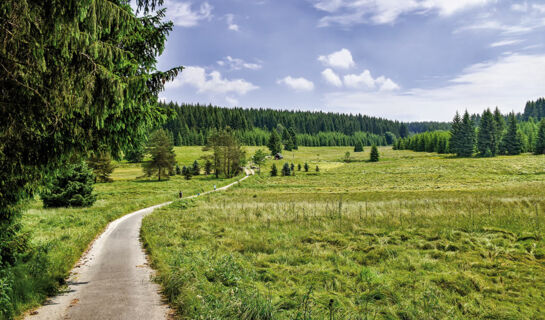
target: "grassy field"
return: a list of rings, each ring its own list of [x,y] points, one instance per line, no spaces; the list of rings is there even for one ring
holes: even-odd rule
[[[34,256],[24,258],[28,262],[17,266],[15,284],[19,312],[41,304],[46,296],[56,292],[74,265],[93,239],[105,228],[108,223],[128,213],[153,205],[176,199],[180,190],[186,195],[213,189],[213,185],[222,186],[237,179],[214,179],[210,176],[199,175],[188,181],[177,175],[166,181],[144,178],[140,164],[118,163],[112,177],[115,182],[95,184],[97,201],[91,208],[70,208],[44,209],[38,197],[29,203],[23,217],[22,223],[31,240],[32,245],[36,248]],[[175,148],[178,164],[183,165],[190,165],[203,154],[200,147]]]
[[[369,153],[352,154],[352,163],[340,161],[350,148],[334,148],[305,148],[285,155],[287,161],[302,164],[308,160],[311,170],[307,173],[298,171],[292,177],[269,177],[268,170],[273,161],[269,160],[260,177],[253,177],[227,192],[189,201],[178,201],[144,219],[142,235],[167,297],[183,319],[545,319],[545,242],[543,238],[545,219],[545,157],[529,155],[480,159],[460,159],[439,155],[381,148],[381,163],[368,163]],[[286,161],[276,161],[278,168]],[[321,172],[313,171],[318,164]]]

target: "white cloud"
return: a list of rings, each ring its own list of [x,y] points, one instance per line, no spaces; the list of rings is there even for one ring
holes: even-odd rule
[[[239,27],[238,25],[234,23],[234,15],[232,14],[227,14],[226,16],[227,26],[228,24],[228,29],[234,31],[239,31]]]
[[[277,81],[278,84],[283,84],[297,91],[310,91],[314,90],[314,83],[302,77],[296,78],[290,77],[292,76],[288,76],[284,78]]]
[[[332,85],[337,87],[341,87],[342,86],[342,82],[340,78],[332,69],[328,68],[322,72],[322,76],[325,80],[328,83]]]
[[[352,56],[351,52],[347,49],[344,48],[339,51],[330,54],[326,56],[319,56],[317,59],[325,65],[330,67],[342,69],[347,69],[355,65]]]
[[[228,56],[221,60],[217,61],[217,64],[221,66],[227,66],[232,70],[239,70],[243,69],[258,70],[262,68],[262,65],[258,63],[249,63],[243,60],[238,58],[234,58],[230,56]]]
[[[516,3],[512,5],[511,4],[511,9],[514,11],[526,13],[527,12],[534,12],[542,14],[545,13],[545,5],[543,4],[536,4],[536,3],[529,5],[527,1],[522,3]]]
[[[210,20],[212,16],[211,12],[212,12],[213,7],[206,2],[202,3],[200,7],[197,11],[193,11],[191,2],[178,2],[171,0],[167,0],[164,5],[167,9],[166,16],[167,14],[167,19],[172,21],[176,26],[187,27],[192,27],[197,25],[202,20]]]
[[[372,76],[369,70],[365,70],[360,74],[349,74],[344,76],[344,83],[346,87],[358,89],[372,89],[379,88],[380,91],[389,91],[398,90],[400,87],[392,79],[381,76],[375,79]]]
[[[528,3],[526,2],[522,3],[516,3],[511,5],[511,10],[519,12],[527,12],[528,8]]]
[[[223,78],[218,71],[213,71],[207,74],[204,68],[194,66],[190,66],[185,68],[181,74],[173,81],[166,84],[167,89],[175,88],[185,86],[191,86],[197,89],[199,93],[219,93],[224,94],[231,93],[235,93],[239,95],[243,95],[251,91],[260,88],[242,79],[237,79],[231,80]]]
[[[531,32],[538,28],[545,26],[545,21],[537,19],[529,19],[524,22],[519,24],[504,24],[497,21],[492,20],[488,21],[482,21],[456,29],[453,33],[459,33],[465,31],[491,30],[500,32],[505,35],[523,34]]]
[[[350,92],[343,91],[329,94],[325,97],[327,105],[342,108],[338,111],[349,112],[358,112],[385,117],[409,120],[451,120],[455,111],[468,109],[470,113],[482,112],[484,108],[499,106],[502,111],[521,110],[526,101],[543,96],[543,83],[545,83],[545,54],[539,55],[529,55],[513,54],[509,56],[504,56],[495,61],[476,64],[467,68],[458,76],[452,79],[444,86],[428,89],[414,89],[397,92],[393,91],[371,92],[366,91]]]
[[[344,82],[347,87],[356,88],[360,88],[365,87],[371,89],[375,88],[375,81],[371,75],[369,70],[365,70],[365,71],[358,75],[354,74],[345,75],[344,78]]]
[[[380,85],[380,91],[391,91],[398,90],[400,89],[399,85],[389,78],[385,78],[384,76],[381,76],[375,80],[376,84],[379,85]]]
[[[490,47],[499,47],[512,45],[517,44],[521,42],[522,42],[522,40],[516,39],[513,39],[509,40],[504,40],[495,42],[490,45]]]
[[[348,26],[360,23],[381,24],[393,23],[402,15],[411,13],[420,14],[431,12],[436,12],[440,15],[444,16],[448,16],[460,11],[473,7],[485,5],[494,0],[312,0],[316,9],[329,13],[329,15],[320,20],[319,26],[328,26],[334,24]]]

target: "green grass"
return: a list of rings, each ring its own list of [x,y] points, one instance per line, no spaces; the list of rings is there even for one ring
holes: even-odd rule
[[[115,182],[95,184],[95,191],[99,199],[91,208],[70,208],[44,209],[41,202],[38,198],[28,204],[22,220],[23,228],[29,235],[32,245],[35,249],[33,255],[25,258],[26,263],[18,265],[15,270],[15,294],[17,298],[17,313],[42,304],[47,295],[54,294],[62,285],[69,272],[93,239],[102,232],[108,223],[128,213],[153,205],[176,199],[180,190],[189,195],[213,189],[213,185],[222,186],[237,179],[214,179],[210,176],[199,175],[188,181],[179,176],[172,177],[168,181],[140,178],[143,174],[140,164],[119,163],[112,176]],[[202,155],[201,148],[176,148],[177,160],[181,163],[189,164]]]
[[[381,163],[368,163],[369,147],[364,153],[352,154],[353,162],[344,163],[340,160],[349,148],[307,148],[285,155],[288,162],[300,163],[309,162],[312,171],[306,173],[297,171],[294,177],[268,177],[268,171],[273,161],[268,161],[261,177],[254,177],[225,193],[212,195],[193,201],[177,201],[170,206],[159,210],[144,219],[142,235],[167,297],[183,319],[348,319],[545,319],[545,241],[543,237],[545,222],[545,157],[529,155],[480,159],[459,159],[438,155],[380,148]],[[321,172],[313,172],[317,163]],[[279,167],[286,161],[277,161]]]

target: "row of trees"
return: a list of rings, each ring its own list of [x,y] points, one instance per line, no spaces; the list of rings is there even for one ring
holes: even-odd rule
[[[525,152],[533,152],[537,154],[545,154],[545,118],[538,124],[531,118],[528,122],[519,123],[515,114],[511,113],[505,118],[497,108],[493,113],[489,108],[485,110],[479,118],[479,124],[477,128],[472,118],[466,111],[462,117],[456,112],[450,131],[438,131],[421,133],[408,138],[400,139],[394,144],[394,149],[406,149],[416,151],[420,151],[444,153],[452,153],[462,157],[469,157],[475,154],[482,157],[492,157],[500,154],[507,155],[515,155]]]
[[[214,106],[169,103],[162,106],[169,112],[169,120],[163,125],[164,129],[171,133],[175,146],[190,145],[206,145],[211,131],[227,127],[232,128],[240,142],[245,145],[261,146],[266,145],[270,135],[275,128],[282,137],[284,127],[294,131],[297,137],[293,143],[304,146],[345,146],[354,145],[355,141],[363,134],[369,135],[369,141],[364,140],[365,146],[374,144],[381,145],[392,144],[394,140],[390,137],[409,137],[409,131],[416,133],[440,129],[446,130],[450,127],[448,123],[434,122],[421,122],[405,123],[361,115],[317,112],[261,109],[223,108]]]
[[[286,129],[284,126],[280,125],[271,131],[267,131],[259,128],[254,128],[250,130],[233,130],[234,134],[243,145],[252,146],[266,146],[270,138],[272,131],[276,130],[281,136],[283,140],[287,140],[284,133],[287,129],[292,139],[293,149],[296,146],[309,146],[313,147],[326,146],[353,146],[357,140],[361,140],[367,147],[373,144],[382,145],[389,145],[396,140],[396,135],[391,132],[387,132],[383,135],[369,133],[359,131],[349,135],[339,132],[320,132],[313,134],[298,134],[293,127]],[[176,134],[167,130],[171,136],[175,146],[202,146],[208,144],[208,137],[213,130],[198,129],[188,129]]]
[[[291,165],[286,162],[282,167],[281,171],[281,175],[284,176],[295,176],[295,166],[292,162]],[[301,171],[304,167],[304,172],[309,172],[310,167],[308,163],[306,161],[303,167],[300,163],[297,166],[297,171]],[[274,177],[279,175],[278,174],[278,169],[275,163],[271,167],[270,175]],[[318,165],[317,164],[314,171],[319,172],[320,170]]]
[[[208,106],[187,104],[179,105],[171,102],[163,105],[171,114],[170,120],[163,127],[172,132],[175,136],[180,132],[182,137],[186,137],[191,129],[202,130],[220,129],[228,126],[237,131],[251,130],[258,127],[269,132],[278,127],[279,124],[289,128],[293,128],[296,133],[315,135],[319,132],[339,132],[349,135],[359,131],[383,135],[387,132],[391,132],[398,136],[404,137],[409,135],[408,125],[418,130],[437,123],[420,123],[408,124],[359,114],[355,115],[348,114],[302,111],[295,111],[254,108],[249,109],[235,108],[225,108],[209,105]]]
[[[208,139],[208,143],[202,150],[213,152],[203,157],[205,161],[205,173],[209,174],[213,171],[217,179],[220,175],[230,178],[235,176],[240,172],[246,161],[246,157],[245,152],[242,148],[240,143],[230,128],[214,131]],[[172,140],[168,133],[162,129],[158,129],[151,135],[146,152],[152,158],[142,164],[144,171],[146,177],[157,176],[159,180],[166,179],[170,176],[177,174],[183,175],[189,180],[191,176],[200,174],[201,169],[196,159],[191,168],[184,167],[180,169],[176,162]]]
[[[545,118],[545,98],[540,98],[535,101],[528,101],[525,106],[524,111],[522,115],[522,120],[527,121],[531,118],[533,118],[539,120],[543,118]]]
[[[433,131],[431,132],[426,132],[414,135],[408,138],[401,139],[397,140],[393,147],[394,150],[411,150],[419,152],[435,152],[443,154],[449,152],[449,141],[451,136],[449,131]]]

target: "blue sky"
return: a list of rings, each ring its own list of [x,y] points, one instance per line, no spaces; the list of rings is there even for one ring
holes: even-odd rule
[[[515,1],[489,0],[194,0],[165,0],[168,18],[175,24],[164,53],[159,60],[159,70],[181,65],[187,68],[159,95],[163,100],[225,106],[256,107],[359,113],[399,120],[450,120],[457,109],[480,113],[484,108],[498,106],[503,112],[522,111],[525,102],[545,95],[545,0]]]

